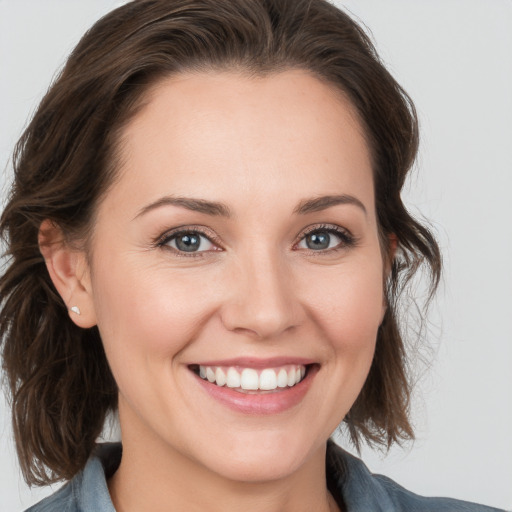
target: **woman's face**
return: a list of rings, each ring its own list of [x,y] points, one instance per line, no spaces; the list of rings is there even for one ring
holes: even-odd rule
[[[118,388],[123,442],[156,460],[171,455],[202,469],[230,478],[251,481],[280,478],[298,469],[319,450],[353,404],[365,381],[373,356],[378,327],[383,317],[383,258],[380,252],[369,150],[353,108],[339,93],[305,72],[295,70],[253,79],[234,72],[182,74],[155,85],[142,109],[124,130],[121,142],[121,169],[119,178],[99,206],[92,244],[90,283],[92,307]]]

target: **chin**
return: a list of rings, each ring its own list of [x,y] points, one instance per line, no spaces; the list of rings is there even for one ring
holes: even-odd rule
[[[246,460],[231,460],[212,469],[219,475],[231,481],[251,483],[259,483],[275,481],[285,478],[296,472],[300,468],[301,464],[294,458],[282,457],[277,453],[272,456],[267,456],[255,458],[249,458]]]
[[[313,452],[318,451],[315,447],[309,446],[303,441],[292,442],[289,435],[284,441],[281,436],[258,436],[252,433],[251,440],[247,442],[240,441],[231,443],[228,450],[223,450],[208,451],[208,461],[204,461],[210,470],[226,479],[239,482],[258,483],[274,481],[287,477],[298,471]]]

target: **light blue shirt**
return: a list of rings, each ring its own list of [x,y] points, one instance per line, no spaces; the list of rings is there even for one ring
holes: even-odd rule
[[[348,512],[503,512],[498,509],[447,498],[427,498],[409,492],[387,477],[372,474],[361,460],[351,455],[333,443],[328,442],[326,465],[329,489],[342,508]],[[89,460],[84,469],[69,482],[55,493],[27,510],[26,512],[116,512],[111,500],[107,485],[107,479],[116,471],[121,459],[122,449],[120,443],[107,443],[98,446],[94,454]]]

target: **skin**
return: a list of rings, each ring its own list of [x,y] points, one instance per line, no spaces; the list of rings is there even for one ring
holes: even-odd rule
[[[144,106],[123,131],[120,176],[98,207],[88,257],[63,245],[45,243],[55,235],[47,224],[40,241],[53,281],[68,306],[79,305],[82,315],[69,314],[80,327],[98,326],[119,391],[119,408],[123,445],[122,464],[108,484],[117,511],[285,511],[337,510],[325,484],[325,442],[351,407],[363,385],[373,357],[377,332],[385,310],[383,294],[384,260],[379,244],[370,153],[353,106],[337,91],[304,71],[291,70],[257,79],[233,72],[181,74],[154,85]],[[276,414],[246,414],[232,410],[207,395],[188,366],[196,362],[239,357],[304,357],[315,361],[318,370],[300,404]],[[157,245],[163,234],[179,226],[202,226],[207,237],[196,256],[180,256],[172,242]],[[232,213],[231,219],[166,204],[144,211],[148,206],[169,195],[223,202]],[[331,233],[331,247],[321,250],[308,248],[304,231],[315,226],[323,232],[335,226],[354,237],[353,245]],[[304,214],[294,212],[302,200],[332,195],[349,195],[361,203],[339,204]]]

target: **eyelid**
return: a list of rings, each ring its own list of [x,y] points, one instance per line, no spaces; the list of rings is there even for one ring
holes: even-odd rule
[[[160,235],[154,242],[154,246],[168,249],[178,256],[191,257],[201,257],[208,253],[221,251],[224,250],[221,240],[209,229],[200,225],[186,225],[173,228]],[[307,227],[301,231],[293,244],[293,249],[296,249],[298,244],[307,236],[312,233],[324,231],[333,233],[343,240],[338,246],[328,249],[322,250],[304,250],[311,254],[318,255],[334,252],[341,249],[345,249],[356,245],[358,239],[347,229],[335,224],[316,224]],[[203,236],[209,240],[209,242],[216,246],[216,250],[212,250],[187,253],[176,249],[167,245],[171,239],[181,234],[186,234],[193,233]]]
[[[304,229],[297,238],[293,247],[296,248],[299,243],[307,236],[312,233],[323,231],[333,233],[342,239],[342,243],[335,247],[323,250],[305,250],[311,254],[318,255],[334,252],[341,249],[352,247],[358,243],[358,239],[347,229],[335,224],[317,224],[315,225],[309,226]]]
[[[191,257],[198,257],[202,256],[206,253],[216,252],[219,250],[223,250],[222,244],[220,240],[211,230],[199,225],[183,225],[185,226],[180,226],[167,231],[158,237],[154,242],[154,246],[168,249],[178,256]],[[214,245],[219,249],[214,250],[193,252],[186,252],[177,250],[167,245],[169,241],[180,234],[197,234],[202,236],[209,240]]]

